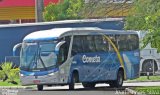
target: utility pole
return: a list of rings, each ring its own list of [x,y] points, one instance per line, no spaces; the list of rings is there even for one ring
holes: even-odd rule
[[[44,0],[35,0],[35,14],[36,22],[43,22],[43,16],[44,4]]]

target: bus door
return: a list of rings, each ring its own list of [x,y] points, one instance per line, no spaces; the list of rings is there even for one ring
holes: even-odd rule
[[[68,55],[69,51],[70,41],[71,37],[66,37],[60,40],[62,41],[59,43],[63,43],[59,46],[59,50],[58,53],[59,51],[58,56],[57,62],[58,60],[57,64],[58,62],[59,71],[59,75],[58,73],[59,77],[59,82],[62,83],[67,83],[68,79],[69,71],[69,63],[67,59],[68,59]]]

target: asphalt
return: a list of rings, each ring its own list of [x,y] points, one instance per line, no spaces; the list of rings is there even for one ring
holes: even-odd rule
[[[44,91],[37,91],[36,86],[10,86],[12,87],[6,86],[0,86],[1,93],[0,94],[0,95],[118,95],[116,94],[121,95],[129,95],[129,93],[133,94],[137,93],[136,94],[138,93],[131,89],[135,87],[156,86],[160,86],[160,81],[152,82],[154,81],[146,82],[141,82],[137,81],[139,82],[124,82],[123,87],[119,89],[114,88],[110,88],[108,84],[98,84],[97,83],[96,88],[92,89],[84,89],[82,85],[81,84],[81,83],[76,84],[76,89],[71,91],[69,89],[68,91],[68,86],[58,86],[48,87],[44,87]],[[15,93],[15,94],[4,94],[1,92],[15,92]],[[16,93],[16,92],[18,92],[17,94]]]

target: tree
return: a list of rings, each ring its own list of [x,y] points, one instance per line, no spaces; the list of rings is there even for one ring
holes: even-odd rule
[[[50,3],[46,8],[45,6],[44,17],[45,21],[52,21],[59,20],[72,19],[76,19],[81,17],[80,12],[83,7],[82,7],[84,3],[84,1],[82,0],[64,0],[64,1],[57,4],[53,3]]]
[[[83,8],[84,4],[84,0],[69,0],[69,8],[67,10],[67,14],[69,19],[76,19],[81,18],[81,12]]]
[[[128,11],[128,9],[130,9],[132,4],[127,2],[129,2],[132,0],[122,0],[121,2],[114,0],[81,0],[64,0],[64,2],[61,2],[57,4],[52,4],[54,3],[49,4],[45,9],[44,16],[45,21],[51,21],[67,19],[71,19],[88,18],[101,18],[112,17],[123,16],[127,15]],[[59,11],[60,10],[62,11]]]
[[[68,0],[64,0],[64,1],[57,4],[53,3],[51,3],[46,7],[45,8],[43,15],[45,21],[52,21],[59,20],[63,20],[67,18],[67,10],[66,12],[67,8],[68,10],[69,4]]]
[[[132,7],[130,15],[126,18],[125,25],[125,29],[136,30],[146,31],[147,33],[145,37],[143,38],[142,43],[143,41],[143,46],[142,48],[146,46],[149,43],[151,43],[151,46],[158,49],[159,52],[160,50],[160,0],[135,0],[134,2],[133,9]]]
[[[102,18],[111,17],[126,16],[128,12],[128,9],[130,9],[132,5],[132,3],[127,3],[132,1],[130,0],[86,0],[88,1],[84,4],[83,13],[83,17],[86,18]]]

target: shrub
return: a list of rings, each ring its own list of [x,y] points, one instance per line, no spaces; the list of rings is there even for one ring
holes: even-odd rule
[[[5,81],[8,79],[8,75],[10,72],[12,68],[12,63],[10,62],[6,62],[1,64],[2,72],[3,72],[5,76],[6,77],[2,80]]]
[[[14,84],[16,84],[18,83],[14,80],[18,78],[19,78],[19,70],[20,72],[19,68],[14,68],[11,62],[4,62],[6,63],[2,63],[1,66],[2,70],[0,72],[0,79],[3,79],[1,80],[6,81],[8,78],[8,82],[10,82]]]
[[[17,82],[15,81],[18,77],[19,79],[19,68],[15,68],[17,69],[12,69],[11,68],[10,73],[7,74],[8,78],[8,82],[10,82],[14,84],[17,84]]]
[[[3,71],[1,69],[0,72],[0,80],[4,80],[5,79],[5,75]]]

